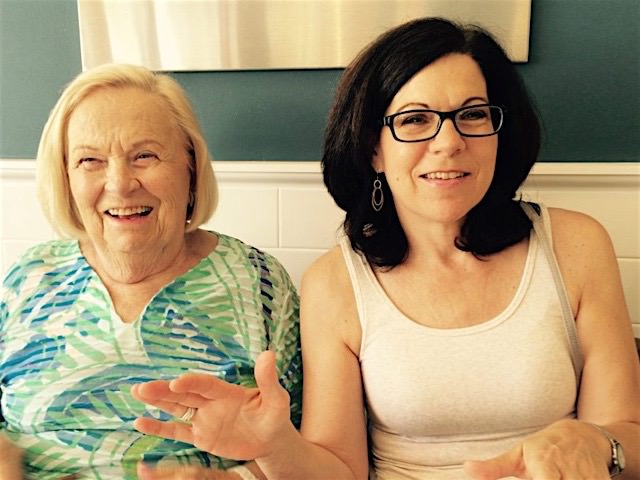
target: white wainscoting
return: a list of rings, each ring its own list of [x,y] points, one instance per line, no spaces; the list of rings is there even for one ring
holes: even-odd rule
[[[342,212],[335,205],[323,186],[319,162],[243,162],[214,162],[220,188],[220,207],[207,227],[232,235],[273,254],[285,265],[298,285],[303,272],[312,261],[333,245],[342,219]],[[640,163],[541,163],[536,166],[522,189],[524,197],[550,205],[582,211],[598,219],[608,230],[614,243],[636,336],[640,337]],[[38,242],[54,238],[54,232],[44,219],[35,196],[35,162],[31,160],[0,160],[0,269],[4,272],[21,251]]]

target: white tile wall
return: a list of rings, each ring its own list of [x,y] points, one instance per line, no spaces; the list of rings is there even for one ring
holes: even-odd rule
[[[220,181],[219,196],[219,205],[213,219],[204,226],[238,237],[247,243],[265,248],[275,248],[280,245],[279,236],[279,224],[274,220],[278,218],[278,186],[232,185],[227,185]]]
[[[335,243],[336,233],[342,220],[342,214],[324,188],[318,162],[216,162],[214,166],[220,186],[220,202],[218,211],[206,227],[232,235],[274,254],[286,266],[297,285],[310,263]],[[608,229],[617,253],[626,296],[636,335],[640,336],[640,164],[590,163],[537,164],[521,192],[528,198],[544,201],[548,205],[574,209],[592,215]],[[32,160],[0,160],[0,269],[4,272],[22,250],[39,241],[53,238],[53,230],[47,225],[36,201],[34,180],[35,166]]]

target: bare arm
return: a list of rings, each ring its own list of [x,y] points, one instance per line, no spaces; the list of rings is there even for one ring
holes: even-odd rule
[[[349,279],[340,251],[336,248],[316,261],[304,276],[301,292],[301,329],[304,372],[303,395],[302,436],[308,441],[322,448],[301,448],[282,460],[284,467],[281,471],[275,464],[258,461],[265,472],[277,472],[276,478],[324,479],[331,478],[362,480],[368,478],[368,463],[365,419],[361,377],[357,353],[360,337],[358,320]],[[287,461],[292,471],[287,471]]]
[[[581,384],[578,393],[577,420],[561,420],[527,438],[520,445],[500,456],[486,462],[467,462],[466,471],[476,479],[492,479],[513,475],[536,479],[559,478],[578,478],[607,479],[611,448],[605,436],[590,424],[600,425],[610,432],[623,446],[627,459],[627,466],[621,478],[640,479],[640,367],[635,349],[629,315],[625,304],[621,281],[614,250],[606,231],[593,219],[580,213],[550,208],[555,251],[575,315],[578,334],[585,361]]]
[[[625,302],[620,275],[613,246],[607,233],[601,225],[587,216],[563,210],[552,210],[553,231],[558,231],[561,241],[556,245],[557,256],[571,296],[578,300],[575,310],[578,333],[585,360],[584,370],[579,394],[578,409],[578,419],[603,426],[623,445],[627,460],[626,470],[619,478],[640,479],[640,384],[640,368],[635,347],[629,314]],[[604,442],[608,459],[610,455],[608,443]],[[595,431],[594,436],[601,439],[602,435]]]

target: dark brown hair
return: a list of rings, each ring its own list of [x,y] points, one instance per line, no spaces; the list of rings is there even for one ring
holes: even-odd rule
[[[353,247],[364,254],[376,266],[393,267],[403,262],[407,254],[407,240],[398,218],[386,180],[382,175],[385,204],[380,212],[374,212],[370,203],[372,184],[376,174],[371,163],[375,146],[378,142],[383,114],[399,89],[420,70],[442,57],[454,53],[466,54],[475,60],[481,69],[487,85],[489,101],[505,110],[504,125],[500,131],[494,178],[485,196],[467,215],[456,242],[459,249],[481,256],[492,254],[518,242],[530,232],[531,223],[514,199],[517,189],[526,178],[538,155],[540,144],[540,128],[538,118],[527,91],[515,67],[495,39],[482,28],[475,26],[461,26],[441,18],[423,18],[406,23],[383,34],[360,53],[344,72],[339,82],[326,129],[322,162],[324,182],[338,206],[346,212],[344,227]]]

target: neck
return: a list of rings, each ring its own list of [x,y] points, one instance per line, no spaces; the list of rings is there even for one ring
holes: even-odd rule
[[[408,260],[414,259],[419,261],[428,258],[431,262],[448,263],[467,257],[469,254],[458,249],[455,245],[455,240],[459,235],[462,222],[450,223],[431,222],[427,224],[413,225],[409,228],[405,228],[405,232],[409,246],[409,256]]]
[[[100,276],[106,284],[137,284],[151,281],[165,276],[172,277],[178,272],[188,269],[192,260],[185,241],[144,252],[130,252],[114,251],[106,247],[97,245],[93,243],[80,241],[81,249],[88,262]]]

